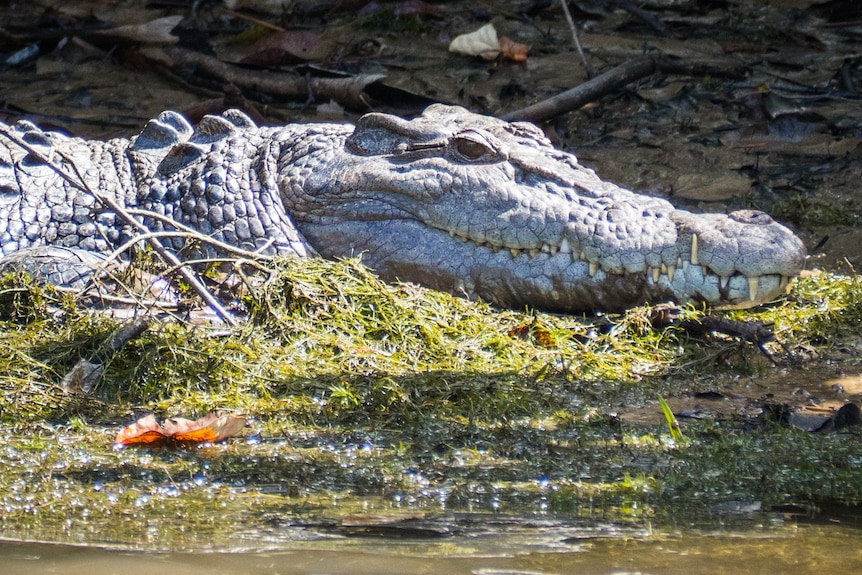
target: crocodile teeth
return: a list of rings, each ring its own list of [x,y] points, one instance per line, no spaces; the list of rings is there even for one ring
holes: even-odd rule
[[[510,248],[510,252],[513,258],[515,258],[519,256],[521,252],[521,250],[513,248]]]
[[[779,285],[779,290],[785,290],[789,291],[790,285],[790,277],[788,276],[781,276],[781,279]]]
[[[653,267],[652,269],[651,267],[652,278],[654,283],[658,283],[660,277],[661,271],[661,269],[657,267]]]
[[[581,250],[579,254],[579,259],[582,260],[586,260],[586,256],[583,250]]]
[[[571,246],[566,238],[564,238],[560,244],[559,249],[561,253],[571,254],[572,252]]]
[[[730,280],[730,276],[728,275],[724,275],[720,276],[720,285],[721,289],[726,289]]]
[[[667,275],[670,282],[673,282],[674,274],[675,276],[676,266],[667,266]]]
[[[703,265],[701,267],[702,276],[703,274],[704,278],[709,274],[709,269],[707,266]]]
[[[540,252],[541,251],[537,248],[531,248],[530,250],[529,248],[529,253],[530,257],[535,258]]]
[[[691,256],[690,260],[693,265],[699,265],[698,250],[698,239],[697,234],[693,234],[691,241]]]
[[[543,247],[543,251],[545,251],[544,247],[547,247],[547,251],[552,255],[555,255],[559,249],[558,246],[549,244],[544,244]]]
[[[751,302],[756,301],[759,285],[759,276],[752,276],[748,278],[749,288],[749,296]]]
[[[589,262],[589,274],[591,277],[595,275],[597,273],[599,266],[598,262]]]

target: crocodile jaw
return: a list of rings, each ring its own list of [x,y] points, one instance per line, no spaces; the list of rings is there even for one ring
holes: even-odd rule
[[[386,221],[351,221],[332,226],[304,225],[302,231],[308,240],[319,247],[325,257],[361,256],[363,262],[389,281],[411,281],[431,288],[480,299],[500,306],[514,308],[527,306],[552,311],[570,312],[617,311],[636,305],[669,301],[683,302],[705,302],[716,308],[747,308],[765,303],[784,293],[791,277],[797,274],[802,264],[802,255],[794,265],[773,274],[769,269],[757,276],[746,276],[738,271],[726,276],[718,275],[703,264],[691,262],[693,234],[682,238],[689,246],[677,266],[646,267],[643,271],[622,273],[611,271],[580,257],[579,253],[522,250],[496,249],[433,229],[416,220],[395,219]],[[801,251],[801,243],[789,232],[779,234]],[[706,256],[705,251],[695,255],[695,262]]]
[[[802,268],[805,252],[801,242],[788,230],[760,212],[697,215],[676,209],[666,200],[639,195],[598,178],[594,172],[579,165],[575,156],[554,149],[533,126],[511,125],[459,109],[434,107],[412,122],[374,113],[361,120],[338,154],[329,145],[319,161],[314,153],[291,161],[291,173],[300,162],[306,177],[284,179],[281,194],[304,237],[325,257],[362,256],[364,262],[387,279],[409,281],[510,307],[528,306],[561,311],[619,310],[638,304],[671,300],[705,302],[716,307],[749,307],[772,300]],[[490,152],[473,163],[459,157],[458,143],[483,141]]]

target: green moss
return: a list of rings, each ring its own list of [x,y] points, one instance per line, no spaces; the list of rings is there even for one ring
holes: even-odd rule
[[[838,497],[847,502],[862,499],[862,446],[850,436],[805,433],[771,424],[744,422],[683,422],[687,443],[671,442],[655,396],[671,399],[710,380],[769,367],[755,346],[719,337],[694,341],[677,327],[654,330],[651,307],[605,317],[560,316],[532,311],[506,311],[407,285],[386,285],[355,261],[287,260],[278,263],[273,277],[242,296],[251,318],[237,328],[154,321],[145,333],[112,355],[105,352],[119,322],[87,311],[67,298],[19,277],[6,277],[0,285],[0,389],[0,519],[24,536],[77,541],[109,528],[120,541],[133,541],[143,531],[154,549],[223,541],[274,522],[331,525],[348,513],[417,509],[432,513],[455,509],[595,515],[597,509],[615,520],[638,521],[661,513],[678,514],[727,500],[775,502]],[[801,279],[784,301],[757,310],[729,312],[729,317],[773,323],[778,342],[770,350],[793,359],[809,348],[825,352],[858,335],[862,318],[861,279],[824,274]],[[245,413],[250,419],[250,439],[199,449],[144,451],[110,449],[116,427],[142,412],[195,416],[219,410]],[[104,372],[91,395],[63,393],[60,379],[80,358],[102,357]],[[614,412],[621,405],[650,405],[658,416],[656,427],[623,424]],[[687,320],[702,317],[703,311],[688,307],[681,312]]]
[[[806,228],[814,226],[834,226],[838,225],[855,226],[860,225],[859,210],[847,205],[838,205],[834,202],[825,200],[821,197],[810,197],[801,193],[776,202],[770,209],[775,218],[801,228]]]

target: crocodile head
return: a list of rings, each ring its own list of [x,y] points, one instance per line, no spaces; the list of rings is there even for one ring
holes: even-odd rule
[[[410,281],[509,307],[529,306],[558,311],[616,310],[652,301],[704,302],[717,307],[748,307],[763,303],[784,292],[789,280],[801,271],[805,255],[804,245],[794,234],[762,212],[742,211],[726,215],[693,213],[676,209],[663,199],[639,195],[599,179],[593,171],[580,165],[574,155],[555,149],[537,127],[524,123],[510,123],[468,112],[463,108],[433,105],[412,122],[379,113],[366,114],[334,153],[331,146],[310,147],[303,158],[291,157],[293,176],[282,178],[281,187],[286,206],[307,240],[325,257],[341,257],[362,254],[363,261],[387,279]],[[297,181],[297,162],[303,166],[301,181]]]

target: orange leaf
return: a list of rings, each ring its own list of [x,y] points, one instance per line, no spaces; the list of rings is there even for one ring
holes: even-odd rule
[[[530,336],[530,324],[522,324],[518,326],[507,331],[507,333],[510,337],[525,340],[529,340]]]
[[[243,417],[226,414],[219,417],[211,426],[215,432],[215,439],[212,441],[217,442],[232,437],[245,427],[247,420]]]
[[[534,321],[532,324],[522,324],[514,328],[510,329],[507,333],[510,337],[520,339],[531,342],[544,347],[553,347],[555,343],[553,336],[545,327]]]
[[[170,436],[173,440],[181,442],[200,442],[211,441],[214,435],[208,427],[217,417],[211,413],[196,421],[178,417],[166,419],[164,424],[164,428],[166,435]]]
[[[503,57],[516,62],[523,62],[527,60],[527,56],[529,49],[527,45],[516,42],[505,36],[499,38],[499,46]]]
[[[246,419],[242,417],[227,414],[220,416],[211,413],[206,416],[195,421],[179,417],[166,420],[164,426],[159,426],[152,414],[141,419],[120,431],[115,438],[115,443],[125,446],[141,446],[154,447],[169,442],[177,444],[188,444],[208,442],[217,442],[236,435],[245,425]]]
[[[231,415],[216,416],[212,413],[196,421],[180,418],[173,418],[166,421],[164,426],[166,434],[170,436],[174,442],[184,443],[217,442],[233,436],[243,428],[246,422],[245,418]]]
[[[138,420],[134,423],[120,430],[115,438],[114,443],[126,446],[136,445],[145,446],[155,446],[160,445],[166,442],[167,438],[161,427],[156,421],[154,415],[151,414]]]

